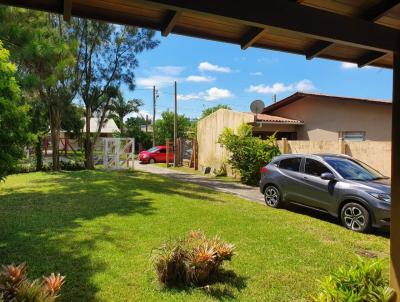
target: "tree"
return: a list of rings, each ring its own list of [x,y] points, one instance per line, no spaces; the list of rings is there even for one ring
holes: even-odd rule
[[[125,136],[124,135],[124,118],[129,114],[135,112],[139,112],[139,107],[143,105],[143,104],[142,100],[138,99],[134,99],[126,101],[123,96],[121,92],[122,91],[118,91],[117,97],[112,100],[111,107],[111,109],[112,113],[116,116],[114,116],[117,121],[117,125],[119,126],[120,130],[121,137]]]
[[[51,135],[52,149],[53,170],[59,170],[59,141],[62,113],[63,109],[70,105],[76,94],[78,81],[75,70],[75,48],[76,44],[72,37],[65,28],[65,25],[60,16],[7,7],[1,8],[0,15],[0,36],[5,37],[12,50],[13,59],[18,65],[18,73],[25,92],[31,91],[30,99],[46,104],[48,115]]]
[[[36,165],[36,171],[41,171],[43,168],[43,151],[42,149],[44,136],[45,138],[47,134],[49,126],[48,117],[48,113],[46,109],[46,105],[42,102],[31,102],[30,110],[29,115],[31,117],[29,125],[29,129],[30,129],[34,136],[35,155]]]
[[[0,42],[0,180],[3,180],[7,176],[23,153],[23,147],[27,144],[29,137],[27,111],[29,107],[19,105],[18,103],[20,99],[20,90],[15,78],[16,66],[11,63],[9,59],[9,51],[3,48],[1,41]]]
[[[152,138],[150,133],[142,130],[142,125],[147,125],[150,123],[144,119],[141,115],[136,117],[132,117],[128,118],[125,124],[126,126],[126,136],[135,138],[135,145],[136,145],[135,149],[137,150],[150,148],[152,145]]]
[[[218,105],[211,107],[208,108],[202,111],[202,113],[200,119],[204,118],[209,115],[215,112],[220,109],[224,109],[231,110],[231,107],[227,106],[229,105],[222,104],[218,104]]]
[[[219,143],[227,149],[231,153],[228,162],[232,167],[240,172],[241,179],[245,184],[255,185],[258,183],[260,176],[260,169],[271,161],[272,158],[280,154],[279,148],[276,145],[275,135],[271,136],[266,141],[252,135],[252,126],[246,124],[242,124],[235,133],[233,129],[225,128],[219,138]]]
[[[156,120],[155,126],[156,134],[156,143],[160,145],[164,145],[166,143],[166,139],[172,139],[174,134],[174,113],[168,110],[161,113],[161,119]],[[188,132],[191,128],[192,123],[190,119],[183,115],[177,115],[177,136],[180,138],[188,138]]]
[[[78,60],[78,72],[82,81],[79,90],[79,95],[85,105],[86,128],[85,139],[85,167],[89,169],[94,169],[93,154],[93,149],[107,113],[110,109],[110,102],[112,98],[116,96],[115,89],[123,84],[127,85],[128,89],[133,90],[135,86],[133,70],[138,66],[138,61],[136,55],[146,50],[152,49],[158,45],[160,41],[154,40],[155,32],[150,30],[135,28],[137,27],[118,26],[103,22],[84,19],[72,19],[72,31],[79,43],[77,56]],[[96,135],[91,136],[90,119],[97,111],[100,111],[99,116],[101,116]]]

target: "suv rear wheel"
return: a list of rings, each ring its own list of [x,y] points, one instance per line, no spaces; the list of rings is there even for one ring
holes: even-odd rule
[[[267,185],[264,191],[264,199],[266,204],[271,207],[275,208],[279,208],[281,205],[281,195],[279,190],[276,186],[272,185]]]
[[[347,228],[353,231],[360,232],[364,233],[369,231],[371,223],[370,219],[370,215],[367,209],[363,206],[357,203],[351,202],[344,205],[341,211],[341,220],[343,225]]]

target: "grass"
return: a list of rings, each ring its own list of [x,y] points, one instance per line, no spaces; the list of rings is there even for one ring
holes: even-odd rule
[[[9,176],[0,186],[0,262],[7,263],[28,261],[30,277],[40,277],[53,271],[66,274],[66,283],[62,293],[61,301],[207,301],[230,300],[253,301],[304,301],[309,294],[316,291],[318,284],[316,280],[324,277],[342,265],[354,262],[358,253],[375,254],[385,259],[385,274],[388,275],[389,240],[383,236],[358,234],[348,231],[330,220],[290,210],[276,210],[229,195],[204,189],[194,185],[140,172],[77,171],[58,173],[34,173]],[[185,288],[169,290],[162,288],[156,280],[155,272],[150,259],[152,250],[166,240],[185,235],[188,231],[202,229],[209,236],[219,234],[223,239],[236,245],[237,254],[225,268],[225,273],[206,289]]]
[[[240,183],[240,179],[228,176],[218,176],[215,174],[205,174],[200,170],[196,170],[192,168],[185,166],[175,167],[171,166],[167,169],[170,169],[190,174],[200,175],[215,180],[230,182]],[[164,163],[158,163],[154,164],[156,165],[163,168],[167,168],[165,162]]]

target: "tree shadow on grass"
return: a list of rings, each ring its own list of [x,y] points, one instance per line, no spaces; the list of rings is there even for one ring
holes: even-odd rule
[[[0,223],[0,264],[27,262],[29,267],[29,277],[36,278],[54,271],[67,276],[60,301],[100,301],[96,294],[100,289],[92,282],[93,276],[108,269],[107,259],[92,259],[90,251],[97,249],[102,243],[118,245],[111,234],[112,226],[96,222],[95,228],[89,230],[87,234],[75,236],[85,222],[112,215],[123,217],[135,215],[146,216],[157,214],[157,207],[154,203],[155,199],[160,199],[160,195],[153,197],[150,193],[162,194],[167,198],[172,195],[179,195],[187,198],[203,200],[209,202],[220,202],[216,192],[205,190],[197,186],[184,184],[180,185],[175,181],[143,173],[115,172],[107,173],[96,171],[81,171],[51,174],[51,177],[34,177],[27,185],[11,186],[0,191],[0,212],[2,216]]]
[[[97,301],[95,293],[99,290],[91,281],[92,276],[106,269],[106,262],[101,260],[93,261],[87,251],[93,250],[102,242],[113,243],[113,237],[109,236],[107,226],[97,226],[91,234],[86,234],[83,238],[75,239],[74,235],[84,222],[109,215],[125,216],[130,215],[153,215],[155,211],[152,205],[152,201],[133,188],[129,188],[126,182],[117,181],[107,174],[98,175],[94,177],[92,172],[82,172],[78,173],[60,173],[49,179],[40,179],[32,180],[31,187],[17,187],[7,189],[0,197],[0,211],[3,217],[0,223],[0,262],[4,264],[27,261],[29,269],[28,273],[31,278],[36,278],[54,271],[67,275],[66,282],[62,292],[61,301]]]
[[[180,292],[181,291],[189,293],[200,290],[207,294],[215,299],[222,301],[228,299],[236,299],[235,293],[242,291],[247,285],[247,277],[239,276],[232,270],[227,270],[221,269],[218,273],[213,275],[207,284],[200,287],[180,285],[165,287],[162,289],[169,292],[174,291]]]
[[[323,212],[305,207],[299,205],[293,204],[287,204],[286,206],[285,204],[285,209],[294,213],[304,215],[333,224],[337,225],[341,225],[341,223],[339,219],[329,214],[330,213]],[[386,238],[390,238],[390,231],[387,229],[378,229],[374,228],[372,231],[372,234],[382,237]]]

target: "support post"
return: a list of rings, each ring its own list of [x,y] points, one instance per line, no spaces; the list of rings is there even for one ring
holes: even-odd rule
[[[344,142],[343,138],[339,138],[338,143],[339,144],[338,149],[338,153],[341,154],[345,154],[346,152],[345,147],[346,149],[345,140]]]
[[[166,166],[168,169],[169,165],[170,151],[170,143],[169,139],[166,139]]]
[[[135,138],[134,138],[130,141],[132,142],[131,151],[132,168],[133,171],[134,169],[134,165],[135,149]]]
[[[284,154],[288,153],[288,145],[287,138],[282,138],[282,146],[283,144],[282,149],[282,153]]]
[[[392,146],[391,157],[392,161],[391,166],[391,226],[391,239],[390,250],[391,256],[390,279],[390,284],[393,289],[395,289],[397,295],[395,301],[400,302],[400,156],[399,158],[400,150],[400,53],[393,53],[394,60],[393,63],[393,89],[392,112]]]
[[[173,163],[174,167],[176,167],[178,163],[177,162],[177,154],[178,156],[177,149],[177,83],[175,80],[174,85],[174,132],[173,141],[174,159]]]
[[[153,147],[155,147],[155,123],[156,107],[156,89],[154,85],[153,88],[153,112],[152,123],[153,121],[152,130],[152,135],[153,143]]]

